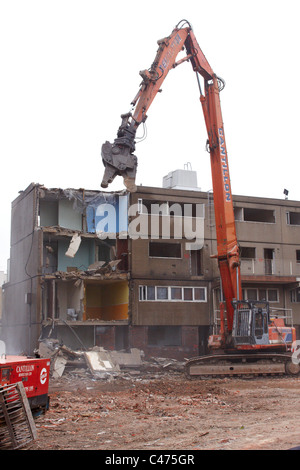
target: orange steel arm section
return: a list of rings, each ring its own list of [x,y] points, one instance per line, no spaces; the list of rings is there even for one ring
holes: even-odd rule
[[[215,212],[216,230],[218,253],[217,255],[222,283],[223,290],[226,302],[227,316],[227,326],[228,332],[232,331],[234,309],[231,303],[233,299],[242,299],[242,293],[240,277],[240,268],[239,249],[237,241],[229,170],[229,166],[221,108],[220,99],[220,89],[222,82],[212,71],[203,54],[192,31],[191,30],[186,42],[187,51],[193,56],[191,60],[194,71],[202,75],[204,79],[205,95],[201,94],[200,99],[204,115],[208,136],[208,141],[211,163],[211,167]]]
[[[227,312],[227,327],[229,334],[232,330],[233,314],[234,310],[231,301],[242,298],[240,276],[239,250],[237,241],[230,181],[228,160],[219,94],[222,80],[218,78],[211,68],[199,46],[189,23],[184,20],[175,27],[170,36],[158,41],[159,47],[154,61],[149,70],[139,72],[143,79],[139,90],[131,104],[134,108],[134,112],[122,115],[122,122],[113,145],[107,142],[102,146],[102,157],[105,171],[101,187],[107,187],[117,174],[124,177],[125,184],[129,189],[128,180],[134,181],[137,164],[137,160],[133,153],[135,149],[135,136],[138,126],[146,120],[146,114],[169,71],[185,61],[190,61],[197,76],[200,92],[200,101],[202,105],[208,136],[208,148],[210,153],[215,212],[218,253],[215,257],[218,259]],[[183,48],[187,53],[186,57],[176,62],[176,57]],[[204,78],[204,94],[202,93],[198,73]],[[182,22],[189,25],[186,27],[178,27]]]
[[[136,107],[132,117],[133,125],[137,127],[140,123],[145,121],[146,117],[146,113],[155,97],[160,90],[162,84],[170,70],[176,66],[175,60],[178,54],[184,47],[185,41],[189,33],[188,28],[182,29],[175,28],[171,34],[171,35],[158,41],[159,47],[154,61],[149,70],[146,70],[139,72],[143,79],[140,89],[137,95],[134,99],[131,104]]]

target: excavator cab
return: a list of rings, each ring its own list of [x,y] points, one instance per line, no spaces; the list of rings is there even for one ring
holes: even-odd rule
[[[232,339],[235,346],[250,345],[269,345],[269,327],[270,319],[269,302],[250,301],[239,301],[233,300],[232,304],[234,308],[234,314],[232,334]]]

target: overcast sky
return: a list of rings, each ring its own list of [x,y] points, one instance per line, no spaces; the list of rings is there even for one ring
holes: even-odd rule
[[[300,102],[298,84],[300,73],[300,55],[299,0],[216,0],[212,2],[197,0],[106,1],[100,0],[0,0],[0,95],[1,208],[0,270],[6,270],[6,262],[9,257],[11,201],[32,182],[43,184],[48,187],[100,189],[103,171],[100,154],[102,145],[106,140],[113,141],[121,121],[120,115],[130,110],[130,103],[137,92],[141,81],[139,71],[150,67],[157,50],[157,40],[167,36],[181,19],[186,19],[191,23],[198,42],[214,72],[225,80],[226,86],[221,95],[221,101],[233,193],[283,199],[283,188],[289,189],[289,199],[300,200],[298,137]],[[147,139],[137,145],[136,154],[139,160],[137,183],[149,186],[161,186],[163,176],[189,162],[198,175],[198,185],[204,192],[211,189],[209,154],[205,151],[206,133],[196,78],[189,63],[184,63],[169,74],[148,113]],[[122,179],[118,177],[109,190],[123,189]]]

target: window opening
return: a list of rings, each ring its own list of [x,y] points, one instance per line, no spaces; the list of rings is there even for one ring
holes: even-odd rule
[[[287,224],[292,225],[300,225],[300,213],[298,212],[288,212],[287,215]]]
[[[255,259],[256,257],[256,248],[254,247],[241,247],[241,258],[244,259]]]
[[[150,257],[171,258],[181,258],[181,244],[179,243],[167,243],[149,242],[149,255]]]
[[[274,211],[270,210],[253,208],[244,208],[244,221],[264,222],[265,223],[275,223],[275,215]]]

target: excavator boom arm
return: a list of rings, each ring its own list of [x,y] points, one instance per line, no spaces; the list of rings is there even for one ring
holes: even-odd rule
[[[135,126],[137,126],[146,119],[146,114],[157,93],[161,90],[161,86],[170,70],[176,66],[176,58],[178,54],[184,47],[185,42],[189,32],[188,28],[180,29],[175,28],[169,37],[167,37],[158,41],[159,47],[155,58],[149,70],[146,70],[139,72],[143,79],[137,98],[131,104],[135,106],[135,110],[132,117]]]
[[[186,27],[179,27],[180,22],[168,37],[158,41],[159,48],[150,69],[139,72],[143,79],[138,92],[132,102],[133,112],[122,115],[122,123],[118,130],[117,137],[113,144],[106,142],[102,147],[102,158],[105,170],[101,187],[107,187],[117,174],[124,177],[125,186],[131,190],[135,188],[135,178],[137,163],[137,158],[133,153],[135,149],[135,137],[138,126],[146,120],[148,109],[159,91],[169,71],[185,61],[190,61],[194,72],[202,76],[204,80],[204,93],[202,92],[198,75],[197,75],[200,91],[200,100],[204,115],[208,138],[208,146],[210,154],[213,188],[218,252],[216,256],[218,260],[224,295],[226,300],[227,320],[228,332],[232,332],[234,309],[231,303],[233,299],[241,300],[241,289],[239,261],[239,251],[236,234],[228,160],[219,94],[223,82],[212,70],[205,56],[201,50],[190,25]],[[182,49],[186,50],[186,57],[176,62],[177,56]]]

